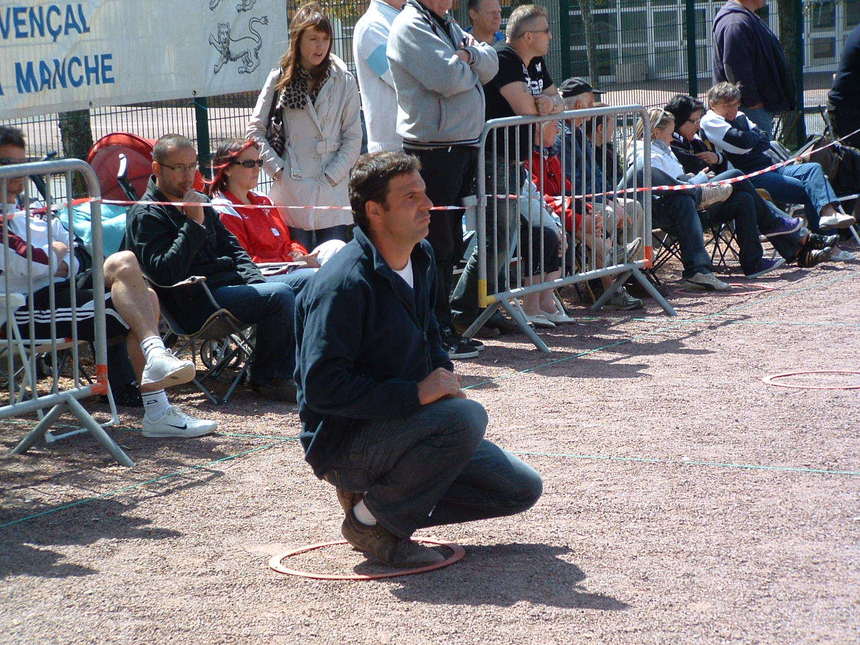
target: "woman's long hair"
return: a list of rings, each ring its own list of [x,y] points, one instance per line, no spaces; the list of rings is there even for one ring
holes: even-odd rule
[[[331,64],[331,46],[333,42],[333,29],[330,21],[318,3],[312,2],[300,7],[290,22],[289,33],[289,46],[287,51],[280,60],[281,75],[275,90],[282,91],[294,81],[297,74],[301,58],[299,45],[303,34],[309,29],[314,29],[326,33],[330,39],[329,48],[323,61],[314,69],[310,71],[312,86],[309,90],[316,89],[316,86],[324,76]]]
[[[251,140],[237,139],[233,139],[224,142],[219,146],[212,159],[212,180],[206,182],[205,191],[207,195],[212,196],[215,192],[227,190],[228,178],[226,171],[232,164],[232,163],[242,152],[251,147],[259,148],[258,144]]]
[[[664,129],[671,123],[675,121],[674,115],[665,109],[660,107],[651,107],[647,112],[652,134],[655,129]],[[644,138],[645,127],[643,119],[640,118],[636,125],[633,136],[627,143],[627,157],[635,160],[638,152],[642,149],[640,143]]]

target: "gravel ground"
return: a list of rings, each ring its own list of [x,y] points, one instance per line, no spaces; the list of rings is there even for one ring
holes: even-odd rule
[[[737,286],[729,295],[704,296],[673,290],[678,318],[668,318],[650,301],[644,313],[594,315],[581,307],[572,309],[580,322],[544,334],[554,353],[541,355],[521,336],[490,342],[479,360],[457,363],[472,396],[490,410],[489,438],[521,455],[543,473],[546,493],[532,510],[520,516],[435,529],[422,535],[462,544],[467,557],[449,568],[422,575],[369,582],[324,582],[279,575],[266,567],[269,556],[307,544],[339,539],[340,510],[331,487],[313,477],[294,438],[299,428],[294,407],[261,402],[241,391],[228,405],[215,409],[189,388],[174,396],[185,408],[220,419],[220,434],[190,442],[143,440],[132,409],[115,435],[138,465],[131,470],[116,465],[89,439],[81,436],[0,461],[0,631],[3,643],[239,643],[855,643],[860,641],[860,617],[858,389],[790,389],[766,385],[761,377],[786,371],[828,369],[858,370],[860,263],[850,262],[804,271],[789,267],[751,283],[732,277]],[[372,570],[360,555],[342,546],[295,557],[291,566],[327,573]],[[860,385],[860,375],[792,378],[794,384]],[[0,427],[0,445],[9,450],[28,425],[6,421]]]

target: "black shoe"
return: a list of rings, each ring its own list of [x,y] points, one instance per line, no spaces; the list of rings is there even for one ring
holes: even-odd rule
[[[826,235],[811,233],[810,234],[805,246],[811,249],[821,250],[827,247],[833,247],[838,242],[840,238],[838,234],[830,235]]]
[[[805,268],[810,268],[822,262],[825,262],[830,259],[833,252],[833,248],[829,246],[822,249],[814,249],[806,246],[801,252],[798,258],[798,266]]]
[[[480,351],[467,340],[457,336],[448,336],[443,339],[443,344],[448,354],[450,359],[465,359],[476,358]]]
[[[461,336],[460,341],[466,345],[475,349],[476,351],[481,352],[485,349],[485,345],[480,341],[474,338],[462,338]]]
[[[248,384],[252,390],[264,398],[274,401],[295,403],[297,399],[297,390],[296,385],[293,379],[285,378],[274,378],[262,383],[252,381]]]

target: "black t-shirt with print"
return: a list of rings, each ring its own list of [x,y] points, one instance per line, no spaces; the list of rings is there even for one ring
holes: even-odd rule
[[[486,102],[486,120],[515,116],[513,109],[501,93],[500,89],[513,82],[524,82],[530,95],[537,97],[542,94],[545,89],[554,84],[543,57],[536,57],[526,66],[513,48],[506,46],[498,50],[499,69],[496,76],[484,86]],[[521,162],[529,157],[529,126],[520,126],[520,145],[518,158]],[[498,156],[504,156],[504,135],[501,130],[498,136]],[[514,150],[515,138],[514,129],[509,129],[509,150]],[[492,142],[488,140],[488,155],[492,155]]]

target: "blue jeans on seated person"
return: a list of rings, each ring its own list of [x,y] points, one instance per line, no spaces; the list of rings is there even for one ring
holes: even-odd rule
[[[266,282],[287,284],[297,298],[310,278],[317,272],[318,268],[299,268],[289,272],[281,274],[266,276]]]
[[[542,494],[542,482],[538,473],[519,459],[483,438],[488,416],[480,404],[469,399],[449,398],[426,405],[408,417],[369,421],[357,427],[344,443],[325,479],[339,488],[353,492],[366,491],[365,504],[380,524],[398,537],[407,538],[418,528],[464,522],[519,513],[531,507]]]
[[[752,182],[755,187],[767,190],[773,199],[779,202],[793,204],[800,203],[804,204],[804,211],[809,227],[813,232],[820,233],[819,220],[821,210],[829,204],[836,203],[837,197],[819,163],[802,163],[788,165],[752,178]]]
[[[696,207],[696,198],[685,190],[676,192],[662,193],[659,197],[652,200],[652,227],[663,229],[675,236],[679,241],[683,266],[683,277],[688,278],[698,273],[713,273],[710,255],[705,250],[702,226]]]
[[[755,272],[763,255],[763,251],[759,238],[760,231],[758,226],[755,200],[748,190],[741,186],[744,182],[738,182],[733,185],[733,191],[729,198],[708,208],[705,212],[712,224],[719,224],[733,221],[739,248],[739,257],[742,269],[747,274]],[[741,172],[737,170],[731,170],[717,175],[709,181],[717,181],[742,176]],[[697,177],[693,179],[693,183],[705,183],[705,178]]]
[[[256,341],[251,359],[250,378],[252,382],[263,384],[274,379],[287,379],[293,376],[296,352],[294,330],[295,295],[289,286],[279,283],[265,283],[221,286],[211,290],[215,300],[243,322],[256,324]]]

